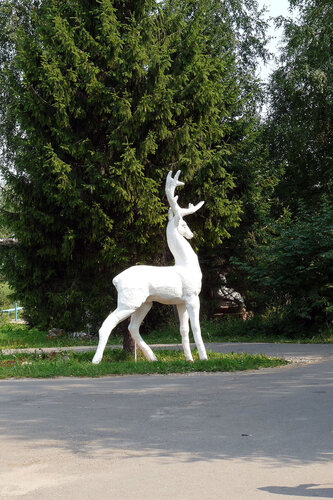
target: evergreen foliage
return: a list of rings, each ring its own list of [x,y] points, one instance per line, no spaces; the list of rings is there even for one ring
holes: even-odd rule
[[[0,7],[0,93],[2,172],[6,182],[5,205],[1,215],[20,242],[19,246],[5,253],[3,271],[19,297],[31,324],[44,328],[54,326],[75,330],[87,324],[97,325],[115,303],[111,278],[127,266],[140,262],[164,264],[166,209],[163,197],[165,176],[170,169],[181,169],[188,184],[181,196],[188,201],[206,200],[205,208],[196,218],[197,241],[203,252],[220,245],[239,221],[243,199],[249,187],[235,187],[243,174],[235,164],[236,158],[249,148],[246,144],[248,131],[255,130],[252,118],[258,95],[258,84],[251,74],[256,56],[263,52],[263,29],[254,0],[230,0],[224,4],[214,1],[169,1],[158,3],[152,0],[119,1],[105,0],[4,0]],[[251,187],[255,185],[255,175],[248,169]]]

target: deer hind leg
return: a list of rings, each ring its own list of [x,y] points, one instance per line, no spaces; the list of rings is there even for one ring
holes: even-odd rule
[[[104,350],[111,332],[119,323],[129,317],[135,311],[132,309],[128,309],[118,306],[105,320],[102,325],[99,331],[99,341],[98,346],[96,352],[92,361],[93,364],[98,364],[102,359]]]
[[[190,320],[192,331],[196,345],[199,355],[200,360],[208,360],[207,355],[205,347],[202,339],[199,319],[200,305],[199,296],[195,296],[190,298],[186,301],[186,305]]]
[[[180,325],[180,333],[181,333],[183,349],[186,361],[193,362],[193,359],[190,347],[189,336],[189,316],[185,304],[178,304],[177,307],[179,317]]]
[[[132,315],[129,327],[129,331],[138,348],[141,350],[148,361],[157,361],[157,359],[150,347],[146,344],[139,333],[139,329],[142,322],[150,310],[152,306],[152,302],[146,302],[139,307]]]

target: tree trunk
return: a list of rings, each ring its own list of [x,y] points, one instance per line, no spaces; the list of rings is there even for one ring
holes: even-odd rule
[[[134,341],[131,336],[128,329],[128,322],[127,321],[126,330],[124,327],[123,336],[123,351],[128,352],[126,353],[134,354],[134,349],[135,345]]]

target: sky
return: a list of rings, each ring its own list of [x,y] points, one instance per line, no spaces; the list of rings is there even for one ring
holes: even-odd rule
[[[267,10],[266,17],[276,17],[282,15],[286,17],[291,15],[288,10],[289,4],[289,0],[258,0],[259,6],[262,7],[266,6]],[[268,34],[272,39],[268,46],[270,51],[277,56],[279,52],[278,47],[281,42],[282,30],[275,28],[273,21],[270,21],[270,28]],[[275,68],[275,63],[276,62],[272,61],[266,65],[263,65],[260,69],[260,75],[263,80],[267,80],[268,76]]]

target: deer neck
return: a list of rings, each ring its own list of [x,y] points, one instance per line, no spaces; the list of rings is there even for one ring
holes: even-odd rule
[[[196,254],[193,250],[190,244],[178,231],[173,219],[168,223],[167,230],[167,240],[168,246],[175,260],[175,265],[179,266],[190,267],[196,267],[200,269],[199,264],[198,258]]]

